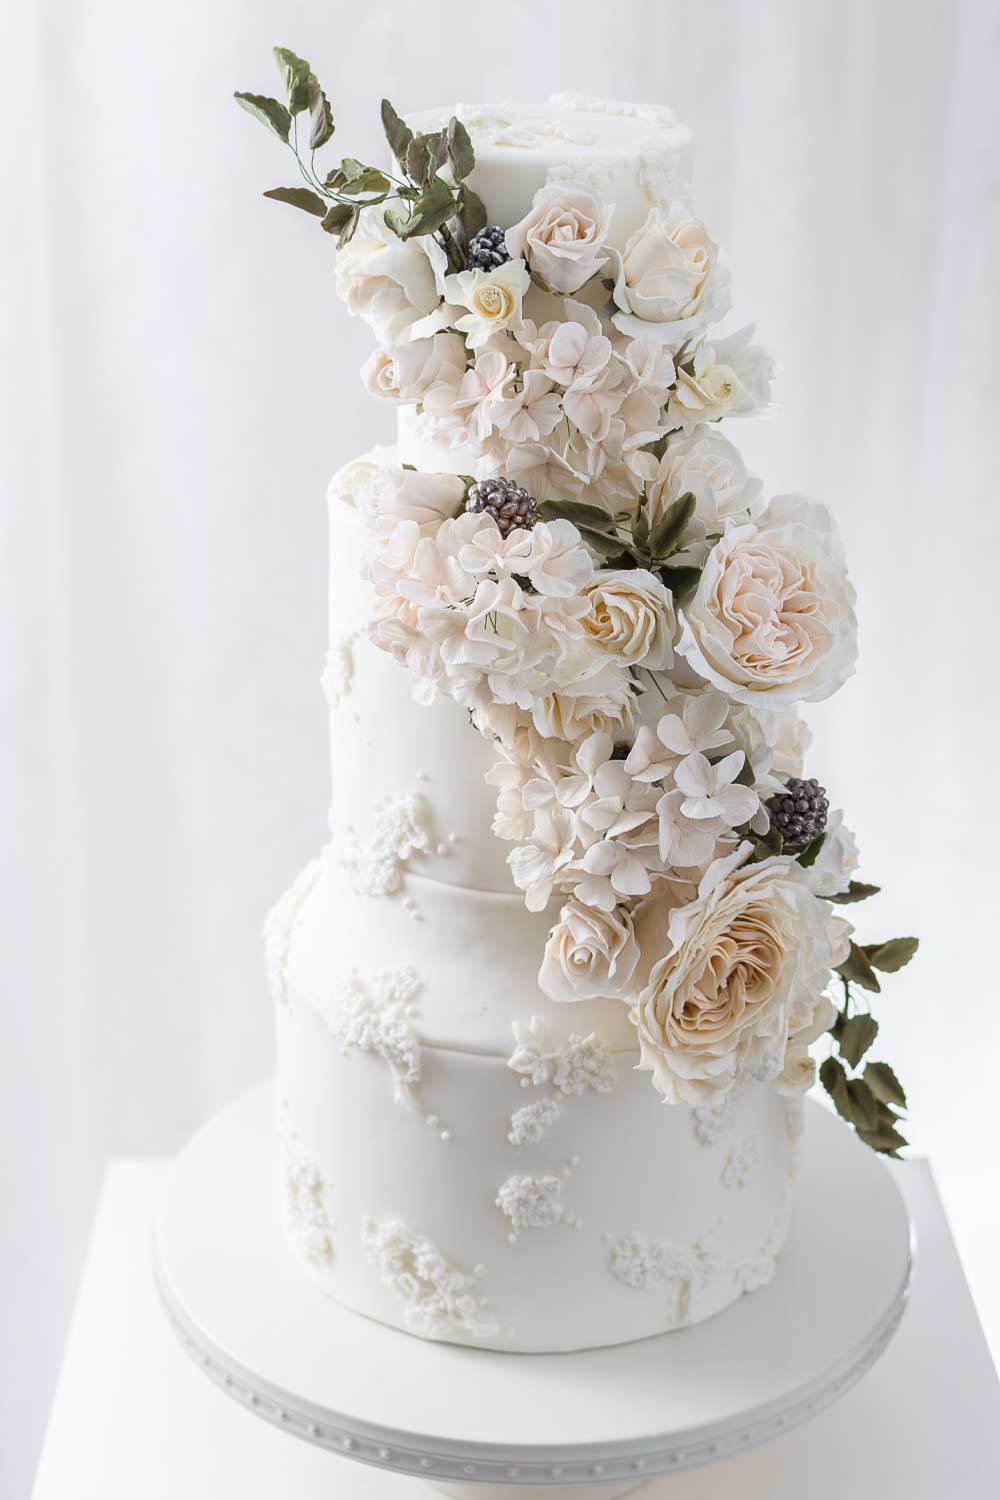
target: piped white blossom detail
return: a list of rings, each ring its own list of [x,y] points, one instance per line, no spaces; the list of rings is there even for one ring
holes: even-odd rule
[[[355,670],[354,645],[360,634],[359,630],[340,634],[329,650],[324,666],[321,682],[326,699],[331,708],[337,708],[348,698],[352,690]]]
[[[561,1224],[570,1227],[580,1227],[580,1221],[572,1210],[567,1208],[564,1201],[564,1189],[571,1173],[573,1162],[560,1173],[528,1174],[513,1174],[504,1181],[497,1194],[496,1204],[511,1225],[509,1241],[512,1245],[525,1229],[548,1229]]]
[[[332,1260],[334,1252],[331,1225],[325,1208],[325,1194],[332,1186],[309,1155],[299,1134],[290,1119],[287,1106],[281,1106],[278,1125],[283,1159],[283,1214],[286,1232],[294,1247],[304,1260],[313,1265],[325,1265]]]
[[[529,1022],[513,1022],[516,1046],[507,1066],[537,1086],[549,1083],[563,1095],[580,1095],[590,1088],[603,1094],[615,1087],[616,1078],[607,1046],[592,1033],[586,1036],[573,1034],[563,1046],[554,1045],[543,1021],[535,1015]]]
[[[723,1187],[729,1189],[742,1189],[746,1187],[759,1161],[759,1152],[755,1141],[751,1138],[745,1138],[731,1147],[724,1163],[720,1179]]]
[[[485,1268],[477,1267],[473,1275],[463,1272],[449,1262],[433,1242],[396,1220],[379,1223],[367,1217],[362,1224],[362,1243],[368,1261],[382,1281],[402,1301],[407,1328],[425,1338],[444,1338],[455,1332],[478,1338],[493,1337],[500,1328],[484,1297],[477,1295],[476,1285],[485,1275]]]
[[[513,1022],[515,1048],[507,1066],[521,1076],[521,1087],[545,1087],[549,1091],[544,1097],[518,1109],[511,1116],[508,1140],[517,1147],[536,1144],[561,1115],[560,1098],[579,1096],[590,1089],[604,1094],[613,1089],[617,1081],[608,1048],[592,1033],[586,1036],[572,1034],[563,1046],[554,1045],[544,1021],[534,1015],[529,1022]]]
[[[548,1129],[560,1116],[559,1102],[551,1095],[518,1108],[511,1116],[508,1139],[512,1145],[519,1147],[539,1143]]]
[[[423,985],[411,965],[379,972],[366,979],[354,971],[324,1013],[346,1056],[355,1049],[374,1054],[388,1065],[392,1079],[394,1100],[414,1108],[415,1090],[421,1078],[421,1047],[412,1024],[414,1001]]]
[[[377,897],[385,896],[398,890],[402,882],[404,868],[413,855],[428,851],[431,847],[431,836],[424,798],[414,790],[387,796],[376,808],[371,835],[363,845],[358,844],[344,860],[357,893]]]
[[[682,1326],[692,1319],[696,1299],[710,1283],[718,1269],[719,1259],[714,1237],[711,1233],[700,1236],[689,1249],[654,1239],[640,1231],[609,1237],[609,1268],[613,1277],[625,1285],[641,1291],[660,1290],[666,1293],[666,1327]]]
[[[691,1108],[691,1118],[695,1137],[699,1144],[705,1147],[711,1147],[717,1144],[732,1128],[736,1103],[742,1091],[739,1086],[735,1086],[713,1097],[708,1102]]]

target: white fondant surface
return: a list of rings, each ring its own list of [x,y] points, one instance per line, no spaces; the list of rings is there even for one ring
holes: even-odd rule
[[[485,203],[489,222],[508,227],[524,216],[536,191],[554,177],[569,177],[597,188],[615,207],[608,242],[620,250],[657,202],[688,199],[692,167],[692,135],[667,107],[622,104],[582,95],[562,94],[540,102],[509,102],[483,106],[457,104],[406,116],[413,129],[426,131],[441,128],[456,114],[468,128],[476,152],[476,166],[469,182]]]
[[[548,918],[527,913],[519,897],[475,892],[406,874],[401,890],[386,898],[355,894],[333,848],[287,933],[278,1018],[278,1091],[311,1173],[334,1244],[330,1257],[309,1257],[294,1232],[289,1240],[321,1287],[351,1308],[399,1327],[452,1341],[513,1350],[564,1350],[621,1342],[698,1322],[770,1279],[787,1229],[798,1105],[757,1084],[745,1088],[713,1144],[706,1146],[690,1109],[663,1105],[638,1061],[626,1005],[608,1001],[556,1006],[538,991],[535,972]],[[475,1292],[488,1300],[468,1322],[414,1320],[413,1304],[398,1293],[402,1281],[368,1252],[372,1236],[392,1225],[429,1244],[459,1278],[476,1277]],[[398,1067],[386,1046],[350,1043],[356,992],[393,994],[396,971],[414,976],[404,1034],[417,1039],[420,1062],[403,1093],[396,1086]],[[518,1111],[542,1104],[542,1125],[519,1142]],[[735,1193],[726,1170],[734,1147],[752,1163]]]
[[[909,1225],[898,1190],[886,1170],[840,1123],[814,1104],[807,1109],[802,1214],[797,1216],[780,1274],[767,1290],[743,1299],[726,1314],[678,1336],[567,1356],[513,1357],[406,1337],[318,1297],[284,1250],[269,1203],[274,1097],[266,1088],[247,1096],[217,1117],[190,1143],[173,1169],[155,1233],[159,1285],[183,1340],[206,1371],[259,1415],[313,1443],[396,1472],[467,1484],[559,1486],[597,1485],[680,1470],[736,1454],[814,1415],[862,1376],[890,1339],[903,1307],[910,1265]],[[926,1452],[935,1476],[948,1473],[949,1444],[938,1435]],[[829,1433],[831,1452],[843,1451],[845,1429],[854,1437],[859,1411],[853,1407],[850,1423]],[[898,1433],[905,1433],[903,1390],[886,1411]],[[809,1453],[796,1452],[795,1476],[811,1473]],[[988,1356],[975,1362],[986,1395]],[[972,1477],[973,1467],[951,1454],[956,1471]]]

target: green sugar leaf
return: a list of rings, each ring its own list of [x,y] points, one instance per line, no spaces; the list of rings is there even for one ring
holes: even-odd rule
[[[281,187],[264,192],[265,197],[294,206],[311,214],[322,218],[328,213],[328,203],[313,191],[305,187],[294,187],[288,188]]]
[[[275,99],[246,92],[235,92],[234,97],[241,107],[272,131],[284,142],[288,142],[291,125],[291,116],[288,110]]]
[[[436,232],[455,213],[455,200],[452,188],[441,177],[433,177],[422,194],[414,201],[410,217],[402,228],[396,231],[403,240]]]
[[[804,868],[808,868],[814,865],[825,841],[826,836],[825,831],[812,840],[796,857],[799,864]]]
[[[863,950],[872,967],[888,973],[896,972],[908,964],[918,950],[919,940],[912,937],[904,937],[889,940],[876,944],[865,945]]]
[[[668,566],[660,569],[660,578],[676,597],[681,597],[689,593],[697,587],[701,577],[701,569],[693,566]]]
[[[613,518],[601,507],[583,502],[564,500],[545,500],[538,505],[538,516],[545,521],[564,519],[578,525],[583,524],[609,531],[613,526]]]
[[[315,151],[324,145],[332,138],[335,128],[330,103],[314,75],[310,74],[308,80],[308,105],[310,116],[309,148]]]
[[[880,1103],[904,1109],[908,1106],[906,1094],[893,1069],[888,1064],[880,1062],[869,1062],[865,1068],[864,1079]]]
[[[693,493],[687,492],[670,504],[661,519],[652,530],[649,538],[648,549],[654,560],[662,564],[676,548],[696,508],[696,501]]]
[[[851,880],[845,892],[823,898],[835,904],[852,904],[869,898],[879,893],[880,887],[862,882]]]
[[[386,98],[381,101],[381,117],[386,138],[395,158],[400,165],[404,165],[406,154],[414,134],[397,113],[392,105]]]
[[[870,1014],[860,1013],[851,1017],[844,1022],[839,1039],[840,1054],[851,1067],[856,1068],[877,1037],[879,1028],[877,1022]]]
[[[289,113],[294,116],[309,108],[309,88],[310,68],[308,63],[294,54],[289,48],[274,47],[273,52],[274,58],[285,87]]]
[[[462,227],[467,243],[487,224],[487,216],[484,203],[466,183],[462,183],[459,196],[459,210]]]
[[[468,131],[463,123],[456,117],[452,117],[447,128],[447,157],[457,184],[470,176],[475,166],[475,153]]]
[[[880,984],[864,951],[852,942],[847,960],[837,968],[837,972],[850,982],[857,983],[863,988],[875,993],[880,992]]]

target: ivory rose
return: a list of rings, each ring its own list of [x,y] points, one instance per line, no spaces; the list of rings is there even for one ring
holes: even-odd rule
[[[348,462],[335,472],[328,483],[327,496],[329,500],[337,500],[353,509],[358,509],[358,497],[364,486],[392,451],[386,446],[378,445],[365,454]]]
[[[376,208],[363,209],[357,232],[345,248],[337,252],[335,274],[337,291],[351,314],[361,316],[371,325],[382,343],[390,346],[410,338],[410,328],[439,305],[448,263],[444,251],[430,235],[403,241],[388,229]]]
[[[611,320],[619,330],[634,337],[652,335],[676,347],[706,322],[722,317],[729,307],[727,280],[718,266],[718,248],[704,225],[682,205],[674,201],[667,209],[653,207],[644,223],[629,239],[619,259],[613,297],[618,309]]]
[[[375,531],[383,523],[389,523],[393,528],[403,521],[413,521],[421,528],[436,530],[444,520],[455,515],[461,507],[465,493],[464,483],[458,475],[430,474],[386,464],[375,468],[357,492],[356,506],[368,526]]]
[[[771,408],[771,384],[775,371],[774,361],[763,347],[753,343],[754,326],[750,325],[725,338],[703,343],[678,367],[678,378],[667,408],[668,423],[689,432],[700,423],[716,421],[728,416],[765,415]]]
[[[829,815],[825,831],[825,836],[815,861],[806,870],[807,883],[817,895],[828,897],[841,894],[847,890],[859,864],[859,853],[855,836],[845,824],[842,810],[836,809]]]
[[[657,577],[645,569],[600,570],[582,592],[590,608],[581,623],[593,651],[627,666],[642,665],[653,672],[669,668],[673,661],[673,643],[676,632],[676,617],[671,594]]]
[[[710,552],[694,595],[682,608],[682,629],[678,649],[696,672],[734,701],[771,709],[799,701],[819,701],[832,695],[854,671],[857,655],[855,595],[831,515],[825,507],[801,497],[785,496],[774,499],[756,524],[730,525]]]
[[[508,251],[512,257],[525,259],[536,274],[553,291],[564,294],[577,292],[604,264],[604,247],[614,206],[581,182],[560,180],[546,184],[535,193],[531,209],[519,222],[507,230],[505,238]]]
[[[756,762],[766,755],[775,774],[781,777],[799,776],[803,774],[806,753],[812,741],[811,730],[794,706],[778,709],[772,712],[754,705],[741,705],[733,706],[730,716],[730,725],[737,740],[750,762]]]
[[[761,508],[761,481],[748,472],[739,451],[716,427],[705,424],[696,426],[689,434],[674,433],[668,442],[653,480],[646,489],[645,507],[651,529],[657,524],[671,504],[687,492],[695,496],[696,508],[690,529],[693,536],[699,538],[720,533],[728,519],[748,519]]]
[[[669,910],[665,920],[655,899],[649,903],[636,927],[641,950],[661,951],[631,1012],[640,1043],[640,1068],[652,1073],[654,1085],[668,1102],[703,1103],[745,1076],[768,1082],[783,1073],[790,1038],[801,1033],[818,1009],[833,963],[842,961],[841,923],[809,889],[800,866],[784,856],[733,868],[750,850],[744,843],[736,853],[709,867],[692,902]]]
[[[390,348],[377,347],[362,368],[362,380],[369,393],[379,398],[399,403],[416,403],[422,401],[434,384],[452,375],[457,380],[465,370],[466,356],[464,343],[459,335],[452,333],[439,333],[430,338],[418,339]]]
[[[578,680],[534,701],[532,712],[533,725],[543,737],[553,737],[574,743],[595,732],[608,733],[615,741],[632,737],[634,730],[634,698],[629,681],[616,667],[609,665],[593,676]]]
[[[572,897],[561,910],[559,920],[550,933],[539,975],[539,987],[555,1002],[572,1002],[603,998],[620,998],[632,978],[639,956],[630,913],[621,905],[608,913],[591,907]]]

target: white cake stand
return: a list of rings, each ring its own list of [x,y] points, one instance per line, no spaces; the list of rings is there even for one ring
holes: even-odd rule
[[[155,1232],[156,1273],[163,1301],[182,1342],[206,1373],[250,1410],[305,1440],[361,1462],[425,1478],[447,1495],[492,1500],[578,1494],[590,1500],[612,1500],[657,1474],[674,1473],[731,1456],[805,1420],[827,1406],[862,1376],[888,1344],[903,1313],[912,1267],[911,1229],[900,1194],[885,1167],[821,1106],[808,1104],[794,1226],[774,1281],[702,1325],[616,1348],[557,1355],[506,1354],[420,1340],[358,1316],[320,1294],[285,1246],[274,1200],[276,1138],[272,1090],[268,1086],[246,1095],[207,1124],[182,1152],[173,1169]]]

